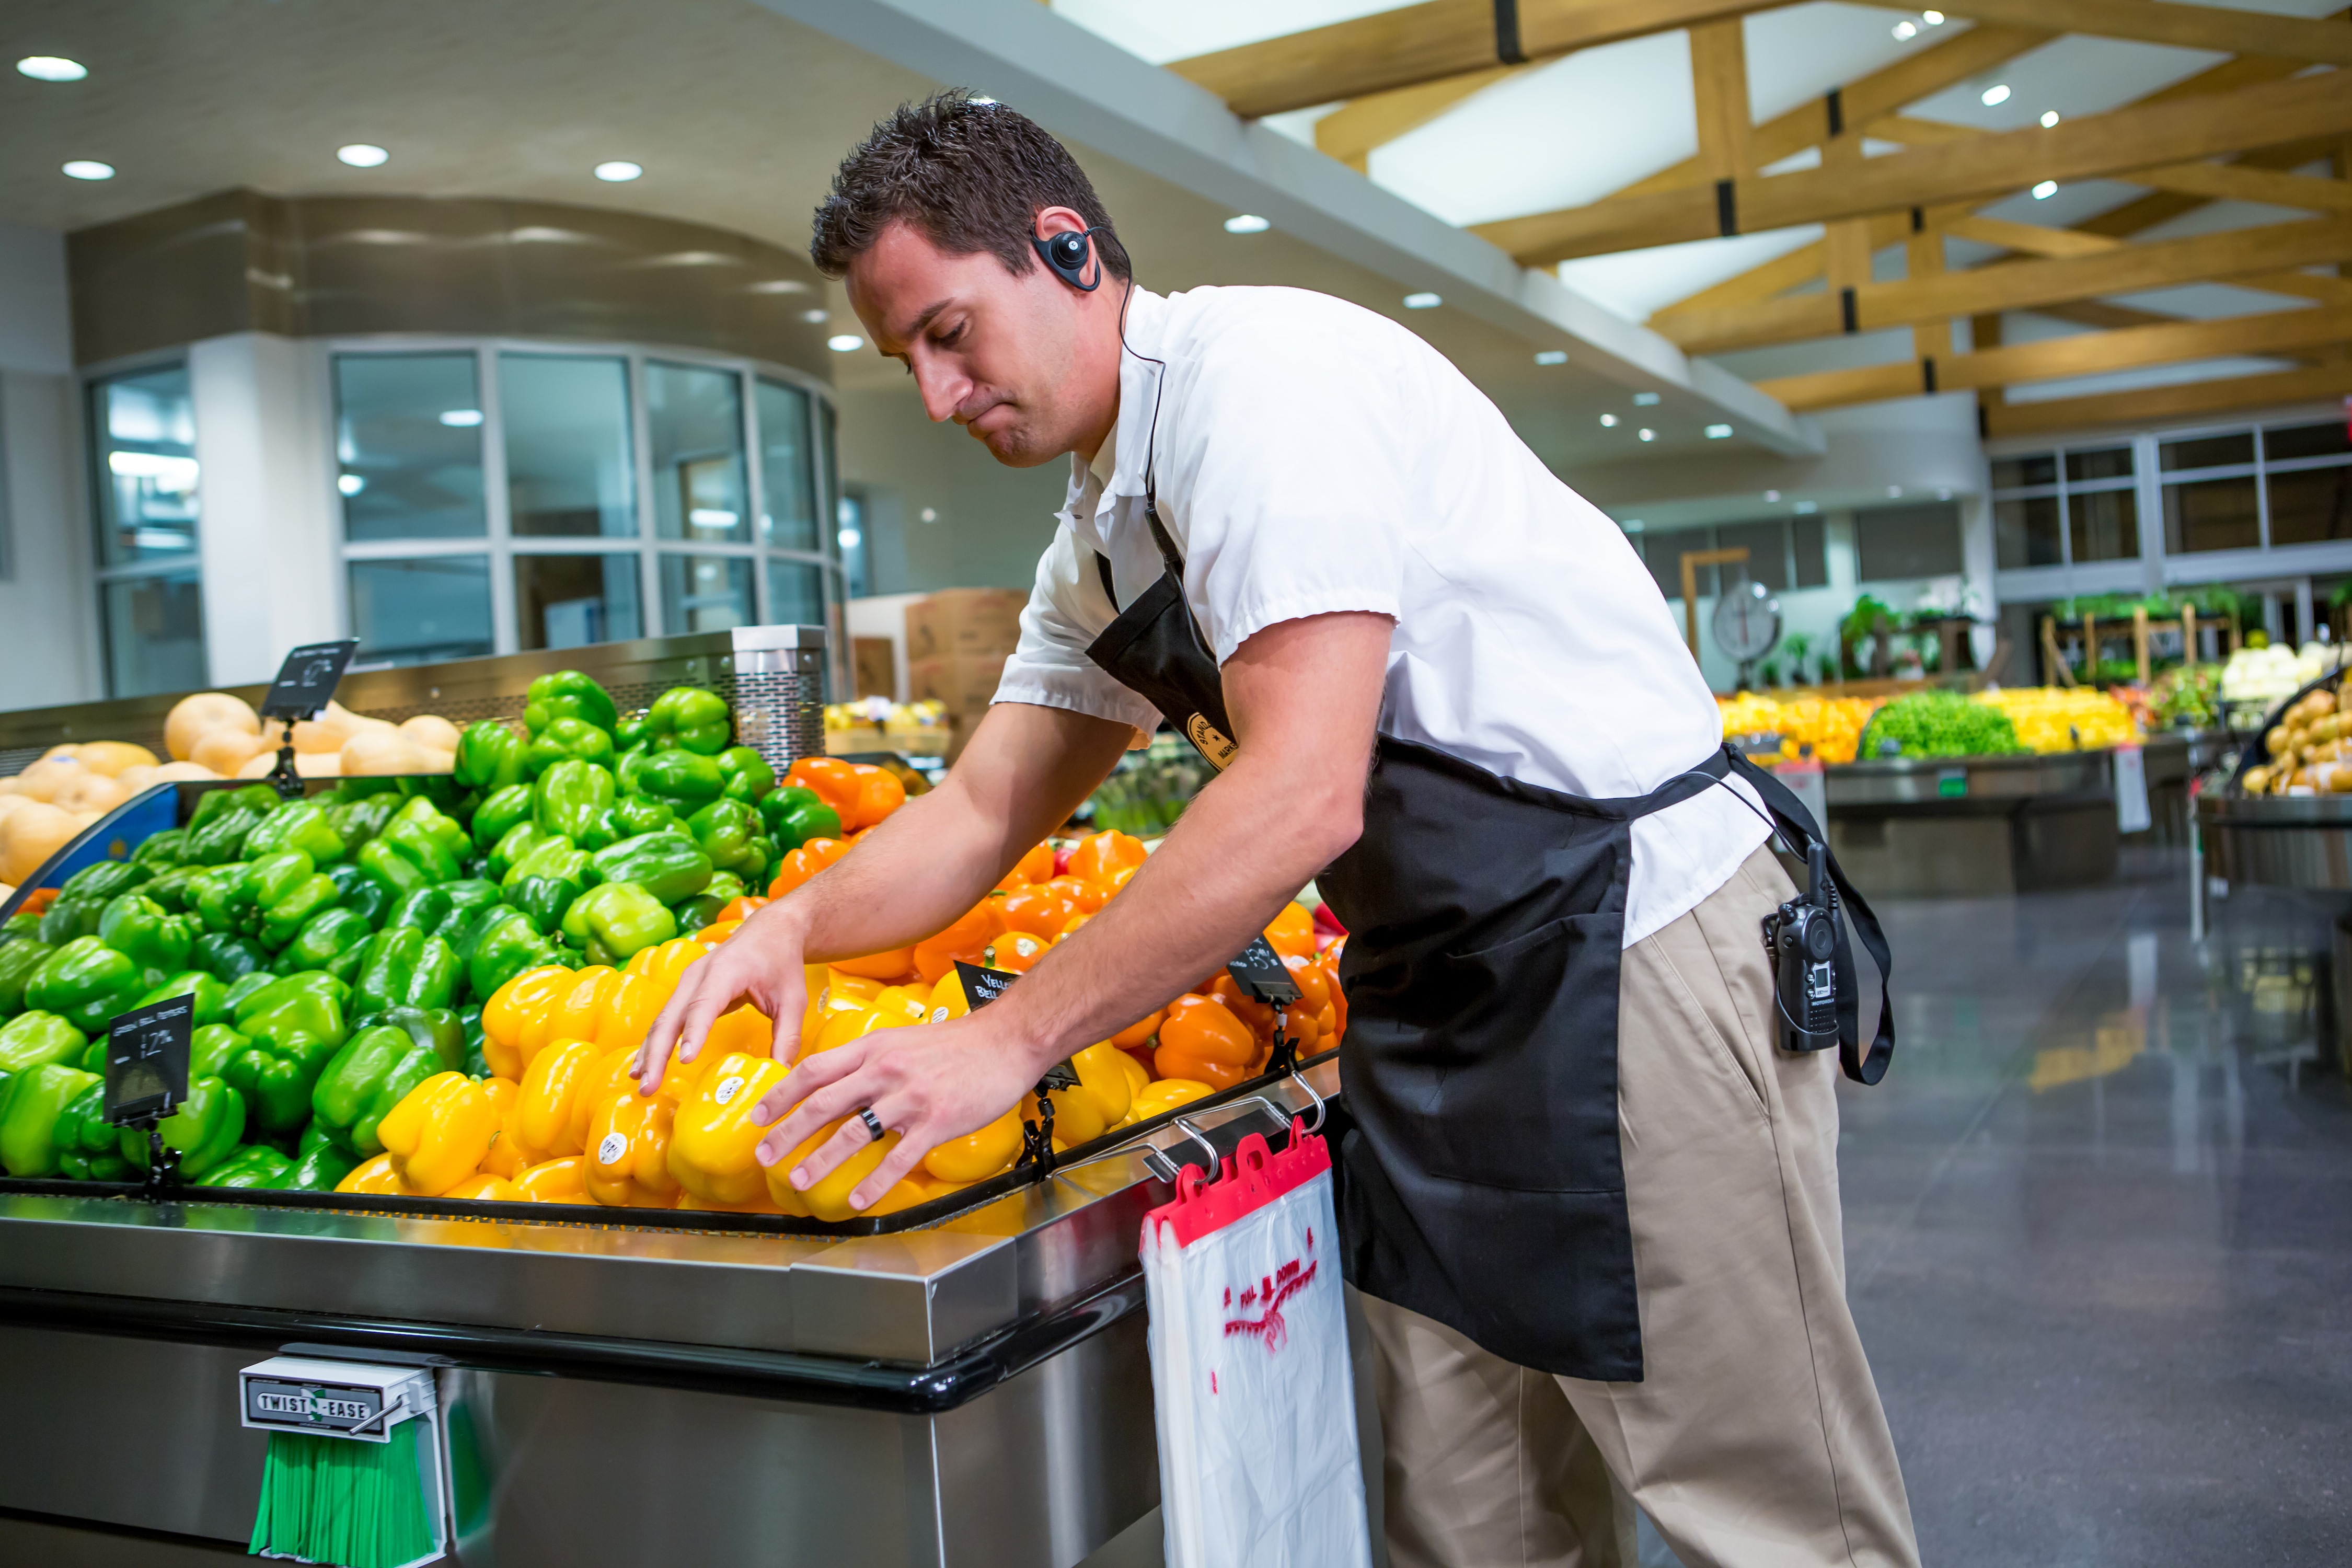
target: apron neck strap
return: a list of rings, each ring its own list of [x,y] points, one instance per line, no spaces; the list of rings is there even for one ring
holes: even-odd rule
[[[1186,563],[1158,512],[1155,489],[1148,483],[1145,500],[1145,519],[1168,572],[1175,577],[1181,588]]]

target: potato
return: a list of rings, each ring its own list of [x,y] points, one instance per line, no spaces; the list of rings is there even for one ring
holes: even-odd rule
[[[147,748],[131,742],[102,741],[86,744],[79,749],[76,759],[84,766],[107,776],[118,776],[128,767],[138,766],[153,767],[160,760]]]
[[[226,727],[257,737],[262,725],[254,709],[241,699],[227,693],[218,691],[192,694],[174,706],[165,722],[166,748],[173,761],[192,761],[197,743],[214,730]]]
[[[339,777],[342,774],[341,752],[315,752],[311,753],[296,753],[296,773],[300,778]]]
[[[134,796],[152,787],[156,782],[155,776],[160,771],[160,764],[141,764],[125,768],[115,776],[117,782]]]
[[[38,871],[52,855],[70,842],[79,832],[77,816],[45,802],[34,801],[0,817],[0,881],[20,887]]]
[[[219,777],[241,776],[244,764],[254,755],[275,754],[275,742],[265,741],[257,731],[247,731],[231,725],[222,725],[205,734],[195,743],[187,761],[205,767]]]
[[[45,756],[16,777],[16,792],[44,803],[51,801],[59,789],[74,780],[87,775],[89,772],[71,757]]]
[[[255,780],[268,777],[275,769],[277,759],[274,750],[257,751],[241,764],[231,776],[241,779]],[[300,754],[297,753],[298,773]]]
[[[2272,771],[2268,766],[2257,765],[2247,770],[2242,782],[2245,793],[2251,795],[2263,794],[2270,779]]]
[[[2310,693],[2303,700],[2308,712],[2313,715],[2333,714],[2336,710],[2337,704],[2336,694],[2324,689]]]
[[[30,796],[9,792],[0,794],[0,820],[26,805],[35,804]]]
[[[74,743],[59,743],[49,748],[42,753],[41,761],[58,760],[78,760],[81,746]]]
[[[398,728],[418,745],[428,749],[455,752],[460,738],[460,731],[450,721],[436,715],[416,715],[401,723]]]
[[[51,803],[59,809],[71,813],[97,812],[101,814],[113,810],[130,799],[131,792],[118,780],[85,768],[81,777],[68,782],[55,793]]]
[[[2264,735],[2264,744],[2269,754],[2275,757],[2286,753],[2292,745],[2287,727],[2284,723],[2273,727]]]
[[[361,731],[352,735],[341,749],[341,771],[345,776],[383,775],[417,773],[422,770],[417,746],[395,728],[387,725],[376,730]]]

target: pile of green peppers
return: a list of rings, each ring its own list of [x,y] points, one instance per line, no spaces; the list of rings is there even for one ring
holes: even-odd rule
[[[566,670],[533,681],[520,726],[488,720],[465,731],[447,778],[360,779],[291,803],[263,784],[208,789],[184,826],[150,837],[125,860],[102,861],[73,875],[44,912],[0,926],[0,1167],[8,1176],[136,1181],[149,1159],[146,1138],[106,1122],[103,1077],[109,1021],[150,1002],[190,995],[194,1016],[188,1099],[161,1129],[183,1181],[229,1187],[329,1190],[361,1160],[381,1152],[375,1125],[419,1081],[452,1068],[481,1076],[479,1005],[523,968],[612,963],[709,922],[730,900],[767,886],[782,854],[841,825],[810,791],[783,787],[756,750],[732,744],[731,710],[715,692],[679,687],[626,716],[594,679]]]

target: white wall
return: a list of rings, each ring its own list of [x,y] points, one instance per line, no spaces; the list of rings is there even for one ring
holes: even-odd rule
[[[5,629],[5,653],[0,656],[0,709],[49,706],[93,700],[103,694],[90,531],[79,454],[80,446],[63,235],[0,220],[0,629]]]
[[[1004,468],[959,426],[930,423],[911,389],[881,391],[850,390],[839,394],[838,442],[845,485],[864,494],[872,589],[877,595],[930,591],[953,586],[996,586],[1026,590],[1034,582],[1037,559],[1053,538],[1055,516],[1066,495],[1068,468],[1062,458],[1028,470]],[[926,508],[936,513],[933,521],[921,521]]]
[[[200,537],[206,650],[211,680],[223,685],[269,680],[289,647],[344,636],[336,555],[331,422],[323,357],[310,344],[267,333],[239,333],[196,342],[187,352],[203,496]]]

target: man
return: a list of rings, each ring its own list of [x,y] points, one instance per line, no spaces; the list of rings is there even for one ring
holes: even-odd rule
[[[1893,1446],[1843,1299],[1831,1060],[1775,1048],[1775,994],[1759,923],[1790,895],[1752,790],[1724,787],[1717,714],[1655,587],[1613,523],[1556,480],[1454,367],[1399,325],[1336,300],[1286,289],[1141,291],[1095,192],[1059,144],[1012,110],[949,94],[900,110],[848,157],[815,221],[814,259],[847,290],[877,348],[907,366],[933,419],[954,418],[1012,467],[1072,457],[1071,489],[992,707],[947,779],[691,970],[649,1034],[639,1072],[649,1091],[676,1043],[689,1060],[715,1017],[747,999],[776,1021],[776,1056],[796,1048],[804,963],[908,946],[961,916],[1165,717],[1222,769],[1123,894],[985,1011],[935,1026],[881,1032],[803,1062],[762,1105],[772,1163],[837,1117],[848,1121],[791,1173],[803,1187],[889,1131],[900,1138],[853,1197],[871,1204],[933,1145],[1001,1116],[1049,1066],[1149,1013],[1229,959],[1311,878],[1348,924],[1351,1024],[1340,1063],[1351,1125],[1339,1142],[1346,1253],[1372,1330],[1386,1433],[1387,1526],[1394,1563],[1626,1563],[1635,1500],[1689,1565],[1916,1562]]]

